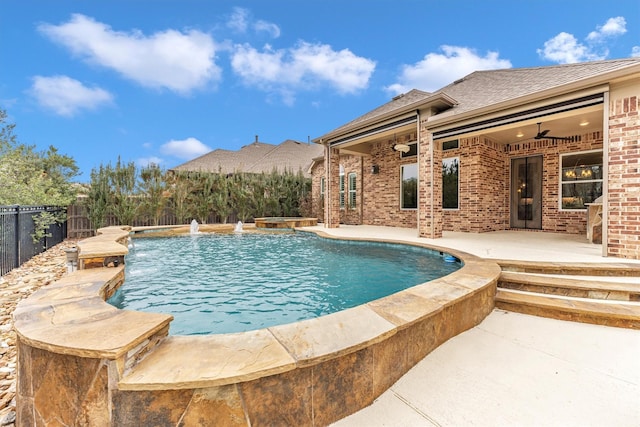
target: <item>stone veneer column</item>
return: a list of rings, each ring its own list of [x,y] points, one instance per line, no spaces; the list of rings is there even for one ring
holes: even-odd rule
[[[421,121],[420,125],[419,156],[419,165],[418,169],[419,179],[418,208],[418,234],[420,237],[433,238],[442,238],[443,223],[442,200],[442,180],[441,178],[442,174],[440,165],[442,161],[441,150],[435,150],[432,134],[426,130],[424,125],[425,121]]]
[[[632,259],[640,259],[640,115],[640,94],[631,94],[623,89],[619,92],[612,91],[609,106],[609,148],[608,191],[607,195],[608,215],[607,255]]]
[[[340,150],[326,146],[325,153],[325,163],[326,167],[325,174],[325,198],[324,215],[325,219],[324,224],[326,228],[335,228],[339,227],[340,217],[340,191],[339,187],[340,159]]]

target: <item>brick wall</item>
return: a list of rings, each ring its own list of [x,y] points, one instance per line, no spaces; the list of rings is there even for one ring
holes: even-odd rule
[[[362,223],[369,225],[381,225],[413,228],[417,228],[417,209],[401,209],[400,190],[400,181],[401,165],[417,163],[417,157],[401,158],[401,154],[393,150],[393,146],[399,142],[415,141],[415,134],[403,136],[400,140],[392,138],[381,142],[374,143],[371,150],[371,155],[363,158],[364,181],[363,192],[364,206]],[[378,173],[374,174],[370,172],[375,164],[378,168]]]
[[[324,222],[324,199],[321,195],[321,181],[325,176],[325,168],[324,163],[320,162],[316,162],[311,171],[312,179],[312,217],[317,217],[319,222]]]
[[[481,136],[459,140],[459,148],[443,152],[440,144],[436,140],[434,155],[435,164],[440,165],[443,158],[458,157],[460,164],[460,181],[459,210],[442,210],[441,167],[434,170],[434,219],[431,218],[431,191],[429,158],[430,136],[425,130],[420,146],[420,152],[424,159],[420,166],[419,200],[421,218],[420,235],[425,237],[440,236],[442,231],[485,232],[509,229],[509,212],[510,164],[512,158],[543,155],[543,212],[542,231],[586,234],[586,211],[561,211],[558,204],[559,196],[560,154],[598,149],[602,149],[602,132],[596,132],[575,136],[571,141],[551,140],[531,140],[520,143],[501,145]],[[416,228],[418,224],[418,213],[415,209],[405,210],[400,208],[400,165],[417,163],[417,158],[401,158],[401,154],[392,150],[397,140],[389,139],[373,144],[370,156],[340,155],[336,168],[342,164],[345,170],[345,196],[347,207],[338,210],[340,222],[347,224],[365,224]],[[357,182],[357,209],[348,208],[348,175],[355,171]],[[317,166],[314,170],[314,194],[319,194],[320,184],[319,176],[324,174],[324,166]],[[337,168],[335,182],[335,203],[338,204]],[[377,166],[378,174],[371,173],[373,165]],[[407,135],[407,140],[416,140],[414,135]]]
[[[609,141],[608,200],[608,255],[624,258],[640,259],[640,118],[638,114],[640,107],[640,95],[624,93],[619,96],[612,91],[609,109]]]

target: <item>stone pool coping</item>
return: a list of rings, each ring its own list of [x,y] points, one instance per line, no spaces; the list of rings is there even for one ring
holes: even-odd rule
[[[249,332],[203,336],[167,336],[171,315],[119,310],[104,302],[124,280],[124,266],[105,262],[125,256],[130,228],[109,227],[99,230],[98,236],[78,242],[79,259],[83,265],[97,267],[77,271],[38,291],[19,304],[14,314],[14,324],[21,345],[51,353],[113,362],[108,383],[122,392],[204,389],[261,380],[280,375],[302,375],[310,369],[319,371],[329,364],[373,352],[391,352],[386,348],[403,349],[405,338],[427,325],[433,336],[426,337],[430,345],[416,344],[421,349],[415,354],[399,356],[403,362],[376,360],[369,370],[386,372],[382,378],[371,379],[373,390],[346,409],[322,414],[322,421],[331,422],[367,405],[431,350],[453,336],[480,323],[493,308],[496,285],[501,269],[496,263],[455,250],[408,242],[383,240],[387,242],[421,246],[455,256],[465,263],[459,270],[446,276],[362,305],[326,316]],[[19,391],[17,396],[34,405],[34,397]],[[20,375],[29,376],[28,362],[20,367]],[[317,409],[325,403],[315,402],[311,406]],[[335,237],[316,232],[326,238]],[[377,239],[347,239],[375,241]],[[257,415],[249,412],[248,419]]]

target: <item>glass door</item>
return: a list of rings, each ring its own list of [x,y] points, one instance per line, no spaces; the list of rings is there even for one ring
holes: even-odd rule
[[[510,216],[510,224],[511,228],[542,229],[542,156],[533,156],[531,157],[512,159],[511,166],[511,193]]]

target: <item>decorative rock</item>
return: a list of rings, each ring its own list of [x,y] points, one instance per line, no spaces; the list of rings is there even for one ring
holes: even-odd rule
[[[2,426],[6,426],[15,423],[16,419],[16,415],[15,411],[12,411],[8,413],[0,420],[0,425]]]

